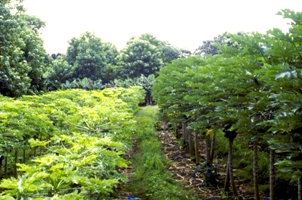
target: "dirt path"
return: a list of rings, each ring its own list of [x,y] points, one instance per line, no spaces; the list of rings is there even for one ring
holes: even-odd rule
[[[214,187],[208,188],[210,187],[205,187],[203,180],[203,174],[200,169],[200,167],[195,164],[190,157],[185,151],[181,149],[178,141],[171,131],[167,131],[163,126],[163,130],[159,131],[158,135],[161,141],[167,159],[171,160],[174,162],[170,165],[169,169],[172,174],[174,179],[182,184],[186,189],[191,190],[196,194],[198,194],[198,199],[221,199],[223,198],[220,196],[227,197],[227,196],[221,194],[221,190],[219,187],[215,188]],[[205,158],[203,150],[205,148],[200,148],[201,150],[200,155],[201,153],[201,162]]]
[[[122,174],[124,174],[127,178],[128,179],[127,182],[123,183],[122,183],[116,188],[116,192],[115,193],[111,199],[120,200],[141,200],[141,198],[137,197],[134,196],[132,192],[131,186],[131,182],[133,173],[133,169],[131,164],[127,168],[122,170]],[[137,140],[135,139],[133,139],[133,145],[131,149],[131,150],[126,151],[125,158],[125,159],[130,160],[132,160],[131,159],[136,152],[137,154]]]
[[[185,190],[189,191],[200,199],[214,200],[223,199],[231,199],[231,194],[223,192],[223,185],[226,173],[225,172],[226,170],[225,165],[218,160],[214,160],[217,165],[217,187],[206,187],[206,186],[203,180],[204,178],[204,171],[203,167],[199,165],[197,166],[187,153],[182,149],[180,148],[180,144],[172,132],[167,129],[164,124],[161,124],[161,127],[159,131],[157,131],[157,137],[161,143],[162,149],[167,160],[171,161],[168,169],[172,176],[172,178],[181,184]],[[145,199],[136,196],[131,187],[132,183],[132,177],[135,172],[131,165],[122,171],[128,178],[128,182],[120,184],[115,193],[111,199],[119,200],[123,199],[132,200],[138,200]],[[141,153],[138,147],[140,145],[137,139],[133,139],[133,147],[131,151],[126,152],[125,157],[127,160],[131,160],[137,155]],[[237,178],[236,185],[240,194],[245,199],[253,199],[252,194],[247,192],[246,189],[249,186],[242,184]],[[205,151],[204,153],[205,146],[202,140],[199,145],[201,158],[201,163],[205,162]],[[190,196],[186,199],[196,199],[192,196]],[[156,138],[156,132],[155,135]]]
[[[169,169],[172,174],[174,179],[181,183],[182,183],[183,187],[194,192],[196,195],[197,193],[199,199],[215,200],[224,199],[232,199],[230,193],[223,192],[224,181],[226,174],[226,165],[219,160],[215,160],[214,162],[217,163],[217,187],[206,187],[203,180],[204,178],[204,170],[201,166],[197,166],[194,162],[190,157],[190,155],[180,148],[179,142],[171,131],[167,130],[167,129],[163,123],[161,126],[162,130],[158,132],[158,136],[161,141],[166,158],[174,162],[170,165]],[[250,187],[239,180],[235,178],[237,187],[241,197],[245,199],[253,199],[253,194],[247,191],[246,187]],[[201,162],[205,162],[206,157],[205,152],[205,145],[202,141],[198,144],[200,148]]]

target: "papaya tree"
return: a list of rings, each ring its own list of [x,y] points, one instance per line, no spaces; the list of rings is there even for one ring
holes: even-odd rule
[[[185,72],[188,68],[193,67],[204,61],[201,57],[191,57],[189,58],[184,58],[175,60],[170,64],[160,70],[159,75],[154,84],[152,88],[152,94],[155,100],[160,107],[162,111],[163,118],[167,121],[175,123],[182,123],[187,117],[185,112],[190,109],[190,105],[184,104],[184,99],[183,99],[186,94],[190,89],[186,86],[185,81],[191,77],[186,76]]]
[[[300,88],[301,82],[301,69],[302,65],[301,46],[301,25],[302,13],[286,9],[279,12],[278,14],[283,16],[283,17],[291,20],[291,26],[287,34],[278,29],[269,30],[267,39],[269,43],[263,56],[266,58],[266,63],[259,72],[262,75],[261,80],[265,86],[269,88],[269,94],[267,100],[268,104],[273,105],[273,118],[262,122],[262,124],[270,127],[269,131],[274,135],[269,142],[270,148],[278,153],[282,153],[287,155],[286,157],[280,160],[275,164],[280,172],[291,174],[291,181],[297,181],[298,189],[298,199],[302,199],[301,178],[301,143],[300,141],[301,127],[300,123],[301,119],[301,92]]]

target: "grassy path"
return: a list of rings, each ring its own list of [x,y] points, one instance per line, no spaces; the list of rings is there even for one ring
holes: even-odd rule
[[[146,107],[142,107],[140,111],[137,114],[137,127],[136,144],[134,148],[135,152],[131,157],[132,167],[132,172],[129,178],[129,182],[125,186],[124,190],[128,190],[132,197],[127,199],[144,199],[157,200],[161,199],[170,200],[177,200],[194,199],[190,193],[182,188],[179,183],[174,180],[167,168],[171,164],[169,160],[167,160],[162,149],[161,143],[159,140],[155,126],[158,122],[157,113],[158,110],[156,106],[150,106]]]

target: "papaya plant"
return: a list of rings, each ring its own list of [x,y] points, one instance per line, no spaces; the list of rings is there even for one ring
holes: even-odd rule
[[[76,197],[80,199],[93,198],[111,193],[117,184],[126,179],[118,172],[117,168],[126,167],[127,162],[122,157],[124,150],[130,147],[132,135],[136,130],[136,122],[134,115],[138,108],[138,104],[143,101],[144,91],[141,87],[132,87],[130,88],[109,88],[101,91],[73,90],[57,91],[38,96],[32,96],[26,95],[17,100],[1,96],[0,109],[0,136],[2,140],[0,148],[1,155],[0,170],[4,172],[5,178],[0,183],[3,192],[1,198],[25,198],[42,197],[61,198]],[[20,144],[23,150],[22,160],[19,153]],[[101,186],[96,189],[95,184]],[[8,179],[13,174],[14,178]],[[78,188],[81,182],[81,189]],[[41,186],[35,188],[37,184]]]
[[[258,158],[259,142],[268,140],[272,151],[292,153],[289,157],[276,165],[281,170],[288,171],[291,165],[297,167],[292,160],[299,160],[299,154],[297,150],[299,146],[298,140],[300,127],[298,122],[300,110],[299,96],[300,92],[299,88],[300,68],[300,24],[301,14],[284,9],[280,14],[293,20],[292,27],[286,34],[277,29],[271,30],[265,35],[257,33],[241,33],[228,36],[232,45],[219,45],[219,55],[205,57],[203,62],[195,66],[186,67],[184,63],[178,68],[169,68],[169,65],[162,69],[154,85],[153,95],[161,108],[163,113],[172,120],[180,119],[184,114],[193,121],[189,123],[189,127],[208,131],[212,129],[223,130],[230,143],[229,167],[231,168],[231,150],[234,139],[238,134],[253,143],[254,159],[253,163],[254,195],[255,199],[259,199],[258,178]],[[299,180],[300,169],[295,168],[297,173],[293,173],[293,180]],[[185,90],[185,95],[178,93],[172,96],[176,92]],[[185,113],[181,107],[189,108]],[[232,183],[235,198],[237,194]],[[182,70],[183,76],[176,74]],[[274,136],[281,133],[284,137]],[[173,79],[174,83],[168,79]]]
[[[99,198],[113,192],[113,189],[121,180],[126,181],[124,177],[116,171],[116,168],[127,167],[127,161],[120,157],[122,155],[124,147],[122,143],[114,142],[109,138],[105,138],[87,137],[87,135],[74,133],[71,137],[66,135],[54,136],[50,141],[29,140],[31,147],[44,146],[48,151],[43,155],[34,159],[32,164],[18,164],[21,176],[16,179],[5,179],[1,181],[0,188],[6,189],[1,193],[4,195],[10,195],[17,198],[31,198],[36,196],[43,197],[51,197],[55,195],[65,195],[69,193],[77,192],[79,196],[92,198],[97,195]],[[51,142],[53,145],[49,147],[45,145]]]

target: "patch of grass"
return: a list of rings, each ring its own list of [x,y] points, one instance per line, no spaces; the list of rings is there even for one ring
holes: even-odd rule
[[[158,108],[155,106],[149,106],[147,107],[142,107],[140,111],[137,114],[137,130],[138,150],[132,159],[133,169],[134,173],[130,184],[130,188],[134,195],[140,197],[144,199],[157,199],[155,200],[162,199],[170,200],[183,199],[194,199],[193,195],[187,191],[182,188],[180,184],[173,179],[170,173],[167,168],[169,164],[169,162],[164,155],[161,145],[157,137],[157,133],[155,129],[155,126],[158,121],[157,114]]]

